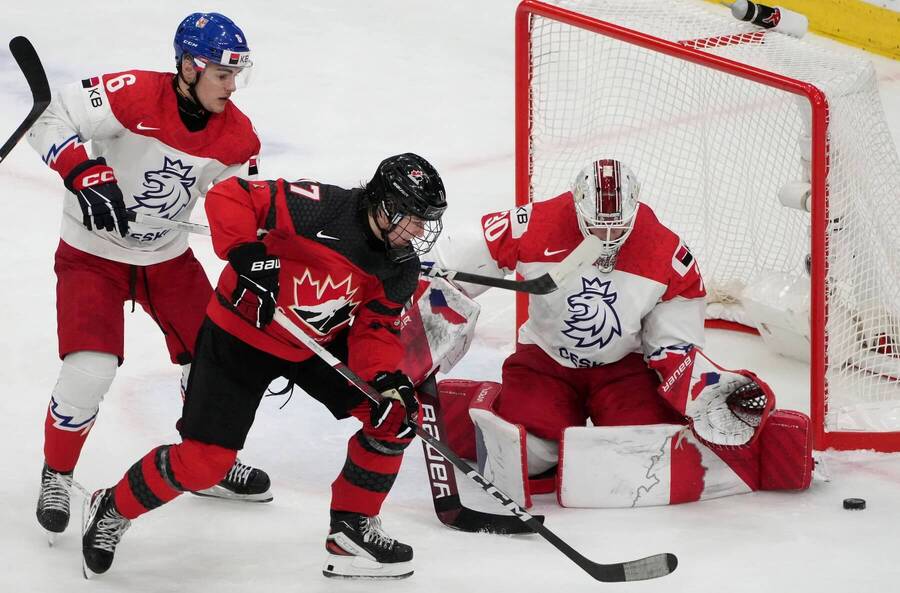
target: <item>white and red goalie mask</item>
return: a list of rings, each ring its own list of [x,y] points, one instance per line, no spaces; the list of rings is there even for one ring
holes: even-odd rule
[[[603,243],[601,255],[597,262],[598,267],[604,272],[611,272],[614,267],[619,250],[631,232],[637,211],[640,186],[633,172],[619,161],[611,159],[603,159],[595,161],[580,171],[573,182],[572,191],[581,229],[586,238],[590,234],[597,236]]]

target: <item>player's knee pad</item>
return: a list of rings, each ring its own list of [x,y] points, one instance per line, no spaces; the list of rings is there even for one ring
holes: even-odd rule
[[[169,448],[169,462],[172,476],[181,489],[193,491],[206,489],[220,482],[234,464],[237,456],[236,450],[188,439],[178,445]]]
[[[58,379],[51,396],[50,413],[58,420],[74,427],[83,426],[92,420],[99,409],[99,405],[114,379],[119,359],[113,354],[91,351],[81,351],[67,355],[63,362]]]

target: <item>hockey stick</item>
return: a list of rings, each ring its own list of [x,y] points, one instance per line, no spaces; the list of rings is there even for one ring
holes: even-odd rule
[[[479,532],[510,535],[514,534],[533,533],[529,527],[514,516],[493,514],[479,511],[465,507],[460,499],[453,465],[435,449],[423,440],[422,444],[426,466],[426,470],[430,485],[436,514],[441,522],[451,528],[466,532]],[[418,398],[423,410],[422,428],[434,438],[440,440],[445,431],[440,410],[435,374],[431,374],[417,389]],[[543,524],[544,517],[539,515],[532,516]]]
[[[27,116],[0,149],[0,162],[2,162],[49,105],[51,100],[51,94],[45,72],[33,46],[27,38],[18,35],[10,41],[9,48],[12,55],[18,64],[27,82],[33,97],[33,105]]]
[[[494,498],[519,520],[526,524],[531,530],[540,535],[595,579],[604,582],[620,582],[652,579],[668,575],[678,566],[675,554],[665,553],[627,562],[604,564],[594,562],[583,556],[521,507],[442,443],[417,424],[411,425],[418,436]],[[274,316],[275,322],[343,376],[358,390],[375,403],[384,397],[310,336],[305,333],[278,308]]]
[[[431,262],[421,263],[421,273],[423,277],[447,279],[539,295],[548,294],[558,289],[558,285],[567,277],[584,266],[592,264],[598,258],[600,239],[592,235],[585,239],[551,271],[533,279],[519,280],[511,280],[445,269],[436,266]],[[129,210],[127,217],[131,222],[180,230],[203,235],[210,236],[210,229],[205,225],[169,219]]]
[[[205,225],[183,221],[169,219],[142,213],[132,210],[127,212],[127,217],[129,221],[150,226],[156,226],[171,229],[184,231],[207,236],[211,235],[210,228]]]
[[[600,249],[600,239],[591,235],[584,240],[568,255],[549,272],[535,278],[520,280],[512,280],[481,275],[465,272],[445,269],[435,266],[433,262],[423,262],[421,268],[421,274],[425,277],[438,278],[499,288],[538,295],[543,295],[551,293],[557,290],[562,280],[583,266],[592,264],[599,257]]]

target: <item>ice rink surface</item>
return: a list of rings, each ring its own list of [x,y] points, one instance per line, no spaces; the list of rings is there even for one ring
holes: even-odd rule
[[[803,493],[764,492],[672,507],[612,510],[563,509],[552,495],[538,496],[534,511],[547,514],[547,526],[590,559],[607,563],[667,551],[680,556],[677,573],[657,581],[617,585],[599,585],[538,536],[507,537],[451,532],[434,516],[420,446],[414,443],[382,514],[387,532],[415,547],[416,574],[410,579],[389,583],[331,581],[321,576],[331,483],[343,464],[347,437],[358,428],[354,420],[337,423],[320,405],[298,392],[282,410],[283,397],[264,399],[242,458],[272,475],[275,501],[262,506],[185,497],[136,521],[120,545],[113,568],[99,580],[84,581],[80,566],[80,499],[76,497],[72,525],[51,549],[33,515],[42,460],[43,418],[60,364],[56,352],[53,255],[58,238],[62,184],[24,141],[0,167],[3,206],[0,239],[0,378],[0,559],[0,592],[197,592],[434,591],[484,590],[525,592],[608,590],[643,592],[757,592],[761,590],[826,593],[895,591],[900,584],[896,547],[900,516],[900,455],[834,452],[823,456],[831,477]],[[252,118],[263,143],[262,177],[311,177],[349,187],[369,177],[382,157],[408,150],[422,154],[438,167],[448,190],[447,226],[475,224],[481,213],[513,205],[513,0],[425,0],[262,2],[219,1],[213,5],[46,0],[38,5],[25,2],[4,5],[0,41],[26,34],[38,49],[53,87],[102,73],[133,69],[173,70],[173,29],[189,10],[217,10],[234,19],[247,34],[256,66],[252,86],[237,93],[234,101]],[[126,314],[126,356],[82,455],[75,477],[90,490],[113,484],[134,461],[154,445],[178,440],[174,425],[179,413],[178,369],[169,364],[161,334],[148,315]],[[754,369],[774,386],[781,406],[808,411],[806,366],[767,355],[755,338],[712,331],[707,352],[725,367]],[[496,290],[481,296],[482,316],[473,350],[451,375],[465,378],[498,379],[500,364],[513,346],[513,301]],[[4,139],[27,113],[31,97],[7,51],[0,52],[0,134]],[[900,139],[900,63],[873,56],[895,143]],[[205,238],[193,238],[192,245],[213,279],[221,267]],[[500,511],[461,478],[466,505]],[[841,509],[843,497],[866,497],[869,509],[859,513]],[[821,39],[812,40],[846,52],[858,51]]]

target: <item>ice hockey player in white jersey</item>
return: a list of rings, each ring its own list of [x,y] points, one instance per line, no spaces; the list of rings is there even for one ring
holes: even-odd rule
[[[177,74],[136,70],[90,77],[59,89],[50,106],[29,132],[29,141],[50,168],[57,172],[65,185],[61,238],[55,257],[59,354],[63,364],[45,418],[44,462],[37,511],[38,521],[51,535],[62,532],[68,524],[72,474],[103,399],[124,356],[124,302],[139,303],[163,332],[172,362],[182,366],[184,381],[189,371],[195,339],[213,291],[207,276],[190,249],[185,232],[129,223],[129,211],[177,220],[188,219],[198,198],[213,183],[235,175],[255,176],[260,143],[250,121],[229,99],[251,68],[250,52],[244,33],[229,19],[218,13],[193,13],[180,22],[174,40]],[[208,492],[212,496],[270,501],[268,476],[262,471],[237,462],[225,480]]]
[[[661,223],[647,204],[638,201],[640,186],[630,168],[615,159],[596,160],[578,173],[570,190],[557,197],[482,217],[480,238],[462,238],[450,228],[432,255],[444,267],[500,277],[515,271],[529,279],[548,272],[591,234],[603,242],[594,267],[562,280],[558,290],[545,295],[529,295],[527,320],[519,329],[516,348],[502,366],[502,389],[480,389],[477,407],[491,399],[490,414],[473,413],[482,442],[479,463],[512,496],[518,488],[497,474],[502,469],[515,473],[521,495],[521,483],[560,464],[559,444],[567,427],[584,427],[589,419],[595,427],[666,426],[676,431],[689,427],[704,444],[729,447],[749,444],[762,429],[775,402],[771,389],[752,372],[722,370],[704,355],[705,290],[697,263],[680,237]],[[524,431],[512,446],[499,446],[498,435],[514,427]],[[515,458],[495,463],[491,474],[491,454],[511,450]],[[478,287],[459,283],[471,297],[478,293]],[[495,421],[506,427],[493,434]]]

